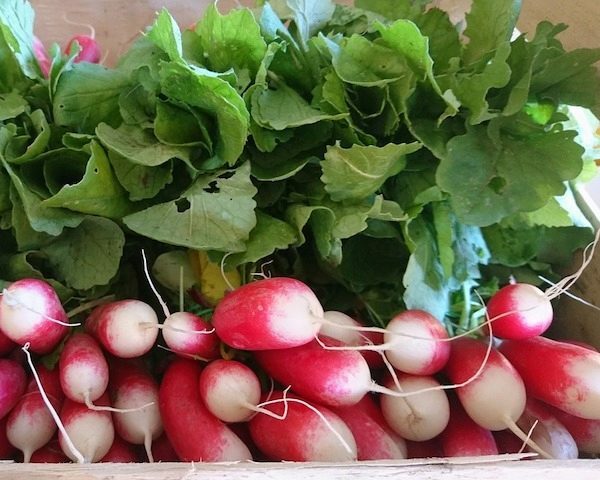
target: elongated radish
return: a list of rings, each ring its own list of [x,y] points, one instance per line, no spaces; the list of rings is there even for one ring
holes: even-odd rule
[[[523,339],[538,336],[545,332],[551,324],[553,319],[553,309],[550,301],[543,291],[533,285],[522,283],[508,284],[502,288],[491,297],[486,306],[489,319],[493,322],[493,331],[495,336],[506,339]]]
[[[165,431],[178,457],[183,461],[234,461],[251,459],[251,455],[248,449],[238,437],[223,423],[211,414],[202,403],[198,386],[199,378],[202,367],[197,362],[177,357],[168,367],[160,384],[159,397],[159,403],[161,415]]]
[[[587,348],[542,337],[520,340],[507,340],[502,343],[499,348],[519,373],[526,385],[530,395],[549,404],[574,415],[589,419],[600,419],[600,382],[596,379],[600,378],[600,354]]]
[[[122,413],[114,412],[113,417],[115,429],[118,435],[131,444],[144,445],[149,461],[153,462],[152,451],[152,442],[163,433],[163,427],[159,409],[159,386],[150,373],[132,362],[121,361],[115,363],[111,371],[109,386],[113,408],[126,410]]]
[[[0,359],[0,419],[6,416],[9,412],[17,403],[25,391],[27,382],[25,371],[21,365],[14,361],[9,359]]]
[[[295,279],[283,277],[258,280],[241,286],[225,296],[216,307],[212,319],[217,334],[225,343],[234,348],[248,350],[260,350],[288,348],[305,344],[313,340],[319,330],[324,313],[321,304],[312,290],[305,284]]]
[[[106,463],[135,463],[140,461],[140,455],[135,445],[127,442],[117,435],[115,435],[113,442],[109,450],[102,458],[99,462]]]
[[[211,413],[224,422],[241,422],[249,420],[256,412],[256,405],[260,403],[261,393],[261,387],[257,375],[247,366],[235,360],[225,360],[220,359],[210,362],[202,371],[199,378],[199,392],[204,404]]]
[[[156,313],[147,303],[134,299],[127,299],[105,304],[95,308],[87,319],[85,324],[86,330],[98,340],[109,353],[121,358],[132,358],[141,356],[150,351],[154,344],[158,335],[158,331],[156,327],[158,320]]]
[[[211,325],[206,321],[200,317],[192,313],[186,312],[176,312],[167,316],[162,325],[162,336],[167,346],[175,353],[203,358],[207,360],[218,358],[219,354],[219,350],[220,340]]]
[[[99,344],[91,335],[83,332],[77,332],[68,338],[61,352],[58,365],[61,385],[66,397],[73,401],[83,403],[89,407],[93,407],[93,402],[105,393],[108,383],[109,371],[107,362]]]
[[[384,336],[384,341],[387,346],[385,354],[392,366],[403,372],[415,375],[431,375],[441,370],[448,360],[450,353],[450,342],[446,342],[448,335],[441,322],[427,312],[420,310],[408,310],[398,314],[392,318],[386,327],[387,332]]]
[[[27,391],[11,411],[7,418],[6,433],[9,441],[23,453],[23,462],[28,464],[33,453],[48,443],[54,436],[57,430],[57,426],[39,390],[35,379],[31,379],[28,384]],[[49,370],[41,364],[38,368],[38,375],[48,398],[55,410],[60,410],[64,397],[60,384],[58,369]]]
[[[531,431],[531,438],[555,459],[574,459],[578,458],[579,453],[576,442],[568,430],[550,411],[543,403],[532,398],[528,398],[525,410],[523,414],[517,423],[522,430],[527,431]]]
[[[39,354],[46,354],[54,349],[67,333],[69,320],[57,294],[50,284],[42,280],[31,278],[25,278],[11,283],[2,293],[0,297],[0,328],[6,336],[19,345],[30,344],[30,350]]]
[[[302,404],[294,402],[284,403],[280,401],[284,398],[283,392],[276,391],[268,398],[275,403],[263,407],[283,418],[279,419],[260,413],[253,417],[249,423],[250,432],[253,440],[260,450],[272,460],[303,461],[350,461],[358,459],[355,440],[348,426],[335,414],[330,410],[317,404],[312,405],[320,414]],[[291,399],[300,400],[297,396],[287,395]]]
[[[356,404],[351,406],[337,407],[332,409],[346,424],[350,428],[357,445],[357,460],[403,459],[407,458],[407,449],[405,440],[394,432],[387,424],[379,408],[371,396],[366,395]]]
[[[91,463],[98,462],[109,450],[114,440],[114,428],[110,411],[103,411],[91,410],[85,405],[66,398],[60,413],[61,418],[68,436],[77,450],[83,457],[84,463]],[[73,461],[79,461],[78,457],[70,448],[63,434],[59,434],[59,443],[64,453]],[[103,406],[109,406],[108,394],[104,394],[97,400],[97,404]]]
[[[467,384],[456,389],[456,393],[463,407],[469,416],[483,428],[493,431],[502,430],[508,428],[539,453],[547,458],[551,456],[526,436],[516,424],[525,409],[526,399],[525,385],[519,374],[507,359],[496,349],[489,350],[485,343],[471,338],[463,337],[452,342],[451,354],[444,371],[450,381],[454,384],[462,384],[469,379],[474,379]],[[481,367],[487,356],[485,366]]]
[[[380,345],[383,341],[383,336],[382,332],[362,331],[354,329],[364,327],[360,322],[342,312],[330,310],[324,313],[324,320],[319,331],[319,335],[325,336],[335,339],[348,346],[373,345]],[[384,363],[380,353],[368,350],[360,350],[363,356],[371,369],[382,367]],[[350,326],[355,328],[346,328]]]
[[[433,376],[414,376],[406,374],[399,374],[398,380],[403,392],[408,393],[424,390],[423,392],[404,397],[396,397],[388,395],[382,395],[380,400],[382,413],[387,422],[394,431],[404,438],[413,441],[424,441],[432,439],[441,433],[448,424],[449,416],[449,405],[446,393],[442,390],[435,388],[441,385]],[[398,387],[391,377],[383,383],[387,387],[396,391]]]
[[[572,415],[549,405],[545,404],[545,406],[549,411],[569,432],[575,441],[579,451],[591,455],[600,455],[600,420],[586,419]]]
[[[454,399],[450,401],[451,407],[448,425],[440,435],[440,440],[443,451],[444,457],[478,456],[487,455],[498,455],[498,449],[492,432],[482,427],[473,421],[467,414],[458,400]]]

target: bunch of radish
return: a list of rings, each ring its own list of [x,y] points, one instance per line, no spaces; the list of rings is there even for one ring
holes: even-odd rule
[[[76,329],[50,284],[38,279],[21,279],[9,285],[0,296],[0,457],[25,461],[127,462],[132,461],[345,461],[391,459],[433,455],[457,456],[497,454],[527,450],[549,458],[575,458],[581,453],[600,454],[600,353],[584,346],[551,340],[542,336],[552,321],[552,307],[546,295],[532,285],[514,284],[499,290],[487,304],[488,323],[474,335],[449,337],[440,321],[424,311],[407,310],[392,318],[385,329],[370,328],[341,312],[325,311],[315,293],[303,281],[279,277],[257,280],[233,289],[216,306],[209,321],[188,312],[170,313],[163,303],[164,321],[149,304],[137,299],[114,300],[95,307]],[[59,356],[55,368],[47,368],[40,360],[51,353]]]

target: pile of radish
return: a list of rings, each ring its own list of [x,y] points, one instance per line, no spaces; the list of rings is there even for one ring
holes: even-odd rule
[[[0,458],[26,462],[245,461],[346,461],[408,458],[422,456],[468,456],[529,451],[545,458],[574,458],[600,454],[600,353],[591,348],[541,337],[552,321],[552,306],[544,293],[528,284],[513,284],[500,289],[488,303],[485,327],[463,336],[449,337],[438,321],[425,311],[407,310],[394,317],[385,330],[366,328],[343,312],[325,312],[314,292],[306,284],[292,278],[276,277],[253,281],[230,292],[216,306],[209,321],[190,313],[171,313],[162,324],[152,306],[136,299],[113,301],[95,307],[78,325],[71,323],[51,285],[31,277],[11,283],[0,295]]]

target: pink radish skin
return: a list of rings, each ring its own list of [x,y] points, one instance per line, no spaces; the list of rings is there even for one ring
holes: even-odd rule
[[[526,401],[525,388],[523,381],[515,369],[503,355],[493,348],[485,365],[480,374],[471,382],[455,391],[463,407],[469,416],[478,424],[485,429],[494,431],[508,428],[516,422],[524,411]],[[456,338],[451,345],[451,354],[444,371],[452,384],[461,384],[471,379],[479,370],[484,361],[488,346],[481,341],[469,338]]]
[[[572,415],[554,407],[544,404],[548,410],[569,432],[575,441],[579,450],[580,451],[589,455],[596,455],[600,454],[600,420],[593,420],[585,419]]]
[[[578,459],[579,453],[576,442],[565,426],[559,422],[543,403],[529,397],[523,414],[517,423],[522,430],[528,431],[533,427],[531,438],[555,459]]]
[[[387,425],[379,408],[371,396],[367,395],[355,405],[344,407],[333,408],[333,412],[341,418],[351,430],[357,445],[357,460],[407,459],[407,449],[405,440],[390,429]]]
[[[199,316],[186,312],[177,312],[168,316],[163,323],[162,334],[164,340],[167,346],[176,354],[189,355],[203,358],[207,360],[211,360],[219,357],[219,352],[220,340],[214,331],[210,333],[213,329],[211,325]],[[196,333],[196,332],[206,331],[208,333]]]
[[[253,408],[260,402],[261,388],[259,380],[255,373],[247,366],[234,360],[225,360],[219,359],[211,362],[202,370],[199,380],[199,392],[204,404],[211,413],[222,421],[230,423],[247,421],[256,413]]]
[[[378,345],[383,342],[383,334],[376,332],[364,332],[344,327],[353,327],[360,328],[365,326],[351,317],[341,312],[335,311],[326,311],[324,314],[324,320],[319,331],[319,335],[335,339],[346,345],[351,346]],[[384,366],[383,358],[379,352],[366,350],[359,350],[371,369],[376,369]]]
[[[163,433],[162,435],[155,440],[152,444],[152,456],[155,462],[176,462],[180,460],[172,446],[167,436]]]
[[[439,441],[439,437],[435,438],[427,441],[417,442],[406,440],[407,448],[407,459],[418,458],[435,458],[444,457],[443,452]]]
[[[424,441],[432,439],[441,433],[448,423],[450,411],[447,395],[443,390],[439,389],[440,383],[434,378],[430,376],[415,376],[404,374],[399,374],[398,379],[403,392],[413,392],[425,389],[434,389],[405,397],[396,397],[383,394],[380,400],[382,413],[389,426],[398,434],[405,439],[415,441]],[[395,391],[399,390],[393,380],[389,378],[384,382],[385,386]]]
[[[371,378],[370,370],[364,358],[357,350],[326,350],[317,341],[313,341],[298,347],[284,349],[259,351],[254,352],[255,359],[268,375],[283,385],[291,386],[292,390],[304,398],[326,406],[340,406],[356,404],[368,392],[372,390],[374,383]],[[340,342],[324,337],[320,341],[331,346],[340,346]]]
[[[516,436],[512,431],[507,429],[503,430],[492,432],[498,449],[498,454],[510,454],[521,453],[523,448],[523,441]]]
[[[27,381],[25,372],[22,366],[13,360],[7,359],[0,359],[0,419],[5,417],[17,403],[25,391]]]
[[[125,441],[117,435],[116,435],[112,444],[109,450],[106,454],[100,461],[102,463],[135,463],[140,462],[140,456],[136,447],[132,444]]]
[[[0,460],[14,460],[17,450],[9,441],[6,433],[6,429],[7,417],[0,419]]]
[[[357,453],[355,440],[348,426],[335,414],[331,410],[319,405],[313,405],[327,420],[332,427],[340,434],[344,441],[350,448],[350,453],[342,442],[316,413],[304,405],[294,402],[289,402],[287,416],[282,420],[260,413],[253,417],[249,423],[250,433],[256,445],[269,459],[279,461],[311,461],[336,462],[353,461],[357,459]],[[264,407],[277,415],[282,415],[284,411],[284,404],[279,402]],[[269,400],[279,400],[283,398],[283,392],[276,392],[269,396]],[[288,398],[299,399],[293,395],[287,395]]]
[[[161,382],[159,393],[159,405],[165,431],[178,457],[183,461],[200,461],[211,462],[251,460],[251,455],[248,449],[243,443],[228,427],[209,412],[201,401],[198,384],[202,367],[196,362],[187,359],[177,358],[168,367]]]
[[[151,450],[153,440],[157,439],[163,432],[163,427],[159,409],[159,386],[150,373],[130,362],[118,362],[112,370],[109,388],[111,394],[112,404],[114,408],[126,410],[135,410],[121,413],[117,412],[113,413],[113,418],[115,429],[118,435],[128,442],[135,445],[144,445],[150,461],[153,461]]]
[[[41,448],[37,450],[32,454],[31,458],[30,463],[70,463],[71,461],[64,453],[61,448],[58,439],[55,437],[49,442]]]
[[[11,353],[17,346],[13,341],[9,338],[0,330],[0,356],[5,356]]]
[[[76,332],[65,343],[59,359],[60,382],[66,397],[73,401],[81,403],[92,403],[105,393],[108,384],[109,374],[108,365],[100,346],[96,340],[88,334],[81,332]]]
[[[487,304],[487,315],[493,323],[492,328],[494,336],[505,339],[522,339],[531,338],[543,334],[549,327],[553,319],[553,309],[550,301],[539,288],[529,284],[518,283],[505,286],[493,295]]]
[[[100,63],[102,57],[102,53],[98,43],[92,36],[86,35],[75,35],[68,43],[64,51],[68,54],[76,41],[80,45],[80,50],[74,60],[76,63],[81,62]]]
[[[154,344],[158,335],[158,319],[155,311],[147,303],[133,299],[127,299],[114,302],[97,307],[89,316],[85,324],[86,330],[94,336],[110,354],[122,358],[132,358],[139,357],[150,351]]]
[[[11,411],[7,418],[6,432],[9,442],[23,452],[23,463],[29,463],[33,453],[48,443],[54,436],[57,430],[57,426],[40,392],[36,380],[30,379],[27,391]],[[37,370],[43,388],[52,406],[56,411],[60,411],[64,397],[61,389],[58,370],[48,370],[41,364]]]
[[[225,296],[218,304],[211,319],[218,336],[228,345],[234,348],[246,350],[264,350],[289,348],[305,344],[314,339],[319,330],[324,313],[321,304],[312,290],[305,284],[295,279],[283,277],[258,280],[241,286]]]
[[[421,310],[407,310],[393,317],[386,327],[388,333],[384,334],[384,343],[391,345],[385,352],[387,359],[397,370],[414,375],[431,375],[437,373],[445,366],[450,354],[450,342],[437,340],[448,340],[448,334],[440,322],[430,314]]]
[[[33,52],[42,73],[45,78],[48,78],[51,67],[51,61],[48,54],[46,49],[41,40],[37,36],[33,36]]]
[[[54,289],[45,281],[31,278],[27,278],[12,282],[0,298],[0,328],[7,337],[20,346],[30,343],[30,351],[40,354],[47,354],[53,350],[69,331],[67,327],[51,320],[55,320],[64,323],[68,323],[68,318]]]
[[[86,405],[73,401],[67,398],[64,403],[60,415],[61,420],[69,437],[77,449],[83,456],[85,463],[95,463],[104,457],[113,443],[115,434],[111,414],[107,411],[98,411],[89,409]],[[76,461],[77,457],[69,448],[63,435],[59,433],[59,442],[62,450],[71,460]],[[108,395],[104,394],[97,401],[97,405],[109,406]]]
[[[445,430],[441,433],[440,438],[443,453],[445,457],[477,456],[490,455],[498,455],[498,449],[492,432],[483,428],[474,422],[467,414],[457,400],[451,401],[451,407],[449,421]]]
[[[502,343],[499,348],[520,374],[527,387],[528,393],[534,397],[569,413],[583,418],[600,420],[600,382],[596,379],[600,378],[600,354],[586,348],[553,340],[543,337],[536,337],[531,339],[519,340],[507,340]]]

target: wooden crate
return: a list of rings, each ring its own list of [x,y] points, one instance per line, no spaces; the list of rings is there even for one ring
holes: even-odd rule
[[[431,480],[444,479],[475,479],[526,478],[530,480],[597,480],[600,476],[600,460],[575,460],[567,461],[545,460],[521,460],[521,455],[487,457],[346,463],[258,463],[250,462],[226,464],[204,463],[120,464],[73,465],[69,464],[28,465],[0,462],[0,480],[26,479],[31,480],[183,480],[219,479],[348,479],[356,476],[400,480],[418,478]],[[37,15],[36,25],[37,33],[44,42],[63,42],[73,34],[82,32],[82,28],[68,22],[91,24],[95,27],[97,38],[108,54],[106,61],[110,65],[133,39],[133,35],[151,23],[156,11],[166,5],[182,26],[192,23],[212,0],[102,0],[31,0]],[[531,32],[537,22],[543,19],[570,24],[571,28],[560,37],[568,48],[600,46],[600,29],[596,28],[600,15],[600,2],[596,0],[577,0],[576,5],[562,0],[523,0],[523,10],[519,25],[520,31]],[[552,336],[584,340],[600,347],[600,312],[567,297],[560,299],[557,317],[561,318],[552,331]],[[594,304],[600,304],[600,250],[571,292]],[[600,202],[600,180],[588,186],[586,191],[579,192],[579,199],[587,215],[596,227],[600,229],[600,214],[597,206]],[[442,7],[451,10],[457,18],[469,6],[470,0],[437,0]],[[249,5],[251,1],[220,0],[219,5],[223,11],[239,3]],[[352,0],[341,0],[341,4]]]

